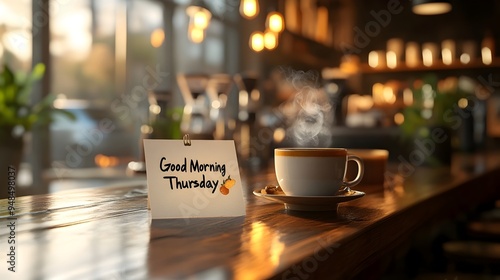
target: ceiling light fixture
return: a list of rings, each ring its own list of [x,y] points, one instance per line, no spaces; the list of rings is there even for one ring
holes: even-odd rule
[[[282,32],[284,29],[284,21],[283,16],[280,12],[272,11],[274,12],[270,12],[267,16],[266,22],[266,26],[269,30],[273,32],[278,33]]]
[[[269,30],[266,30],[264,33],[264,45],[266,49],[271,50],[275,49],[278,45],[278,37],[277,33],[273,32]]]
[[[186,12],[190,18],[188,30],[188,36],[191,41],[195,43],[200,43],[203,41],[205,32],[209,25],[212,14],[204,4],[202,1],[187,7]]]
[[[256,31],[251,34],[249,44],[252,50],[256,52],[260,52],[261,51],[265,48],[264,35],[262,32]]]
[[[196,28],[205,30],[208,26],[209,25],[212,14],[211,13],[207,8],[200,4],[201,5],[192,5],[188,7],[187,7],[186,11],[190,18],[190,25],[191,25]]]
[[[413,13],[421,15],[434,15],[448,13],[452,8],[451,2],[448,0],[413,0],[412,3],[412,9]]]
[[[193,26],[189,26],[188,29],[188,37],[191,42],[199,44],[199,43],[203,42],[203,41],[205,37],[205,31],[202,29],[196,28]]]
[[[259,13],[259,4],[258,0],[241,0],[239,9],[240,13],[244,18],[248,19],[252,19],[256,17]]]

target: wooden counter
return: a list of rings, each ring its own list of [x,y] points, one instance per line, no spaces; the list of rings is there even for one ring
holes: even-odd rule
[[[454,156],[452,168],[431,169],[417,168],[411,172],[411,167],[396,163],[391,168],[393,176],[389,176],[385,187],[366,187],[366,197],[340,204],[337,215],[327,212],[287,212],[282,205],[253,196],[250,192],[276,180],[272,173],[244,174],[246,191],[247,215],[239,218],[227,218],[150,221],[144,185],[75,190],[46,195],[16,197],[14,216],[10,216],[7,199],[0,201],[0,279],[170,279],[175,278],[250,279],[274,278],[287,279],[348,279],[365,269],[409,238],[414,231],[433,222],[469,211],[477,206],[500,198],[500,155],[475,154]],[[11,251],[9,241],[15,239],[15,273],[8,270],[13,264],[5,261]]]

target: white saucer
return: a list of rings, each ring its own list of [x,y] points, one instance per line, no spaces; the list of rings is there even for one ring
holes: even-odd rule
[[[259,191],[253,191],[254,195],[273,201],[281,203],[284,203],[285,209],[289,210],[304,211],[336,211],[339,203],[346,202],[351,200],[358,199],[366,194],[363,192],[354,190],[350,190],[350,191],[344,194],[332,196],[290,196],[283,194],[263,194]]]

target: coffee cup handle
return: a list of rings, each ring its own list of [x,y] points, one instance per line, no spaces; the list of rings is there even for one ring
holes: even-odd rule
[[[343,182],[343,186],[347,189],[356,185],[359,184],[359,183],[363,177],[364,173],[364,166],[363,162],[361,158],[355,155],[347,155],[347,161],[355,161],[358,167],[358,172],[356,178],[351,181],[345,181]],[[346,165],[346,170],[347,168],[347,163]]]

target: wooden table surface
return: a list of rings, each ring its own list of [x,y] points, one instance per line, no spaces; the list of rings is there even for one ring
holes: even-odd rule
[[[401,173],[386,180],[386,186],[357,186],[367,194],[359,199],[340,204],[337,214],[326,212],[287,212],[282,205],[253,196],[250,192],[276,180],[272,173],[244,174],[246,191],[247,213],[245,217],[151,221],[147,206],[146,186],[142,185],[122,186],[68,191],[52,194],[16,198],[14,217],[8,210],[8,199],[0,200],[0,279],[166,279],[179,278],[202,279],[260,279],[264,278],[297,279],[311,279],[317,277],[329,279],[345,279],[355,275],[398,246],[416,230],[437,219],[445,219],[457,213],[467,211],[480,204],[500,198],[500,159],[499,154],[455,155],[451,168],[424,169],[418,168],[410,172],[400,164],[391,165],[391,174]],[[9,241],[15,240],[15,263],[8,263],[11,253]],[[9,270],[15,265],[15,273]]]

